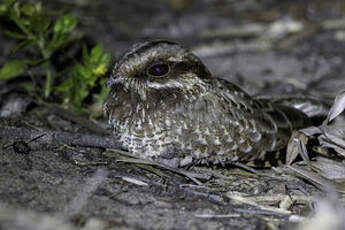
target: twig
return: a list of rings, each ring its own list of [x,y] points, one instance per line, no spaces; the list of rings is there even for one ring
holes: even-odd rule
[[[204,179],[204,177],[198,174],[181,169],[177,168],[174,168],[164,164],[156,162],[146,159],[141,159],[141,158],[130,155],[126,152],[116,149],[108,149],[107,153],[102,153],[105,155],[112,158],[111,153],[124,155],[131,158],[138,158],[134,160],[132,159],[121,159],[122,162],[133,163],[141,164],[150,165],[162,168],[176,173],[184,176],[188,178],[198,185],[202,185],[203,183],[199,181],[196,177],[199,176]],[[115,157],[117,156],[112,156]]]
[[[237,202],[248,205],[253,206],[260,209],[260,211],[268,212],[280,215],[287,215],[291,214],[291,212],[283,209],[270,206],[262,205],[259,204],[250,197],[246,197],[241,195],[240,193],[232,192],[227,192],[225,196]]]
[[[211,214],[195,214],[195,217],[200,218],[232,218],[241,217],[241,215],[239,214],[225,214],[221,215]]]

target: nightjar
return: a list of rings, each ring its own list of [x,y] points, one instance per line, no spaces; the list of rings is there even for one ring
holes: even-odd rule
[[[175,43],[167,41],[157,40],[137,44],[124,54],[114,66],[108,84],[111,89],[104,106],[105,113],[109,116],[109,123],[124,149],[128,150],[131,154],[165,163],[174,167],[184,166],[190,164],[204,163],[221,164],[234,162],[264,160],[269,152],[275,152],[285,147],[293,130],[305,126],[309,121],[307,116],[302,112],[294,108],[263,100],[253,98],[235,84],[213,76],[198,57],[186,49]]]

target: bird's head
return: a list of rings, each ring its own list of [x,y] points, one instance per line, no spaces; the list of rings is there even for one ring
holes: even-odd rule
[[[116,87],[120,86],[127,91],[139,95],[142,100],[146,100],[149,96],[151,92],[164,91],[165,93],[170,90],[178,90],[181,92],[188,90],[196,84],[200,83],[204,79],[210,78],[210,74],[208,70],[204,65],[199,58],[186,49],[175,43],[167,41],[155,40],[134,45],[131,49],[124,54],[114,66],[112,72],[111,76],[108,82],[108,86]]]

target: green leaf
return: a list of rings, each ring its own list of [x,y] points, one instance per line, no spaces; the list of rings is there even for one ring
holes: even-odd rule
[[[78,22],[78,21],[77,17],[72,14],[67,14],[58,18],[54,26],[54,34],[58,35],[59,34],[65,34],[71,32],[76,26]]]
[[[78,75],[78,78],[82,80],[83,82],[80,84],[87,84],[87,80],[88,82],[92,77],[93,76],[92,71],[89,67],[78,64],[75,67],[75,69]]]
[[[72,89],[73,85],[73,81],[72,77],[69,77],[68,79],[61,84],[55,88],[58,91],[66,91],[70,90],[71,87]]]
[[[101,59],[100,63],[102,64],[109,65],[111,60],[111,54],[109,53],[104,53]]]
[[[1,4],[0,7],[0,15],[3,15],[7,13],[8,11],[8,5],[6,4]]]
[[[9,36],[17,39],[25,39],[28,37],[24,34],[13,31],[7,30],[3,31]]]
[[[49,44],[47,46],[47,50],[52,53],[54,52],[58,49],[65,44],[67,44],[68,40],[68,36],[65,34],[60,34],[56,36],[54,36],[54,37],[50,42],[49,40]]]
[[[16,52],[17,50],[22,49],[29,46],[34,44],[34,42],[30,40],[25,40],[21,42],[17,44],[16,43],[16,47],[15,45],[11,50],[12,53]]]
[[[39,2],[35,4],[36,12],[40,13],[42,9],[42,2]]]
[[[39,14],[32,16],[30,19],[30,26],[32,30],[38,33],[42,33],[48,29],[51,23],[51,21],[50,17],[40,14]]]
[[[95,64],[99,63],[100,60],[103,54],[104,49],[103,44],[99,44],[97,45],[91,49],[90,59],[90,63],[97,63]]]
[[[108,67],[110,63],[111,59],[111,57],[110,53],[104,53],[98,63],[98,65],[97,67],[93,69],[93,73],[98,76],[102,76],[103,75],[108,71]]]
[[[15,16],[20,17],[20,12],[21,14],[20,10],[20,6],[19,2],[15,2],[12,9],[13,9],[13,14],[14,12]]]
[[[75,102],[77,103],[75,104],[81,104],[84,98],[85,99],[89,94],[89,90],[87,89],[80,89],[78,92]]]
[[[30,26],[31,22],[29,19],[23,18],[19,18],[19,16],[16,20],[16,22],[21,24],[22,25],[26,27]],[[23,30],[22,27],[21,30]]]
[[[31,16],[35,14],[36,12],[36,8],[34,4],[30,3],[23,3],[21,6],[21,11],[24,15],[29,16]]]
[[[106,78],[100,78],[101,75],[104,75],[111,60],[111,56],[110,53],[104,53],[104,48],[102,44],[94,46],[89,52],[86,45],[83,45],[82,52],[82,63],[78,63],[74,66],[69,75],[69,78],[56,88],[57,91],[63,92],[63,98],[64,104],[71,108],[73,108],[75,112],[82,113],[86,111],[83,108],[85,99],[89,97],[93,88],[102,84],[100,88],[100,94],[94,95],[97,101],[96,106],[100,108],[102,107],[101,105],[105,99],[110,89],[105,87]]]
[[[3,80],[14,78],[18,76],[24,72],[28,67],[27,62],[26,60],[16,60],[8,62],[0,69],[0,79],[5,79]]]
[[[48,42],[47,49],[50,53],[52,53],[61,48],[65,46],[72,41],[81,38],[83,34],[77,31],[73,31],[76,26],[78,22],[78,21],[77,17],[72,14],[66,14],[66,15],[59,17],[55,23],[54,28],[54,34],[52,39]]]
[[[100,64],[95,68],[93,69],[93,73],[97,76],[99,76],[104,75],[107,71],[108,67],[107,69],[108,66],[105,64]]]

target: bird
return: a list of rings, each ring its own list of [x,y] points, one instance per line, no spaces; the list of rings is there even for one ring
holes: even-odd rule
[[[308,116],[300,110],[281,104],[263,100],[251,96],[238,86],[228,81],[214,76],[197,56],[187,49],[177,43],[164,40],[153,40],[135,44],[119,58],[112,68],[107,86],[111,88],[103,107],[105,114],[108,118],[108,123],[114,134],[114,138],[118,139],[124,149],[134,156],[159,162],[174,167],[181,167],[197,164],[205,164],[222,165],[238,162],[256,162],[267,161],[268,156],[285,148],[293,131],[306,126],[310,122]]]

